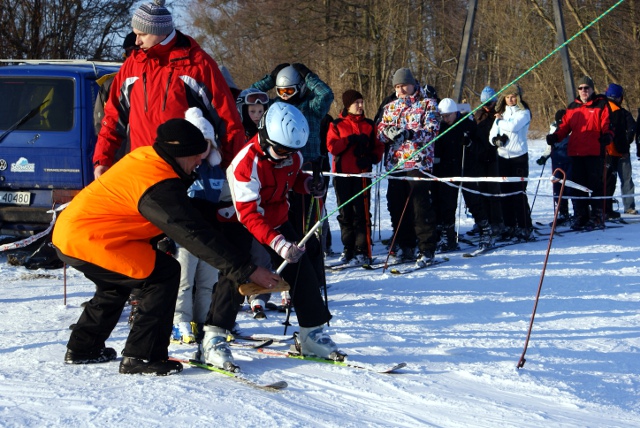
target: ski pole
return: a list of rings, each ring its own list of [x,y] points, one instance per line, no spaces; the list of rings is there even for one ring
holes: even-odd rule
[[[397,225],[396,230],[391,241],[389,251],[387,255],[383,269],[383,273],[385,272],[388,266],[388,262],[391,252],[394,247],[396,238],[406,211],[412,195],[413,187],[411,187],[405,204],[399,220]]]
[[[458,242],[458,237],[460,228],[461,218],[461,208],[462,198],[461,196],[462,182],[459,183],[457,195],[458,205],[458,218],[456,234],[456,246]],[[466,146],[463,146],[462,155],[461,173],[461,177],[464,177],[464,170],[466,150]]]
[[[558,168],[553,171],[554,178],[556,173],[561,173],[562,177],[562,183],[558,197],[558,203],[555,208],[554,216],[545,257],[541,274],[539,284],[531,317],[523,351],[516,367],[519,369],[523,367],[526,361],[525,356],[529,343],[535,316],[543,282],[547,264],[556,226],[557,218],[566,180],[566,174],[562,169]]]
[[[363,199],[365,220],[365,230],[367,241],[369,262],[371,262],[372,256],[372,250],[371,227],[371,222],[369,208],[370,210],[370,205],[369,200],[370,196],[370,192],[365,191],[363,195]],[[367,187],[367,181],[365,177],[362,177],[362,183],[365,190]]]
[[[529,216],[531,216],[533,211],[533,207],[534,207],[537,196],[541,181],[539,179],[536,188],[536,192],[535,190],[534,196],[530,209]],[[542,178],[543,173],[546,166],[546,161],[542,166],[541,172],[539,178]]]

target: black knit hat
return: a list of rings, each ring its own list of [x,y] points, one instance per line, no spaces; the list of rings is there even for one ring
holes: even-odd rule
[[[363,95],[359,92],[355,90],[351,89],[349,89],[343,93],[342,98],[345,111],[346,110],[348,110],[351,105],[352,104],[359,99],[364,99]]]
[[[201,131],[187,120],[178,118],[171,119],[160,125],[157,129],[156,143],[168,154],[175,158],[192,156],[204,153],[207,149],[209,144],[205,139]]]

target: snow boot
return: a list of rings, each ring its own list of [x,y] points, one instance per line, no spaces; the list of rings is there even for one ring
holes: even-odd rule
[[[147,361],[142,359],[130,357],[124,357],[120,364],[119,373],[124,374],[148,374],[160,376],[164,376],[176,373],[180,373],[183,369],[183,364],[177,361],[167,360]]]
[[[228,331],[222,328],[208,325],[203,326],[205,335],[195,357],[202,362],[226,370],[235,371],[231,369],[236,365],[227,341]]]
[[[115,349],[105,347],[97,350],[84,352],[78,351],[72,351],[71,349],[67,349],[64,359],[66,364],[87,364],[102,363],[114,360],[117,356]]]
[[[316,356],[321,358],[335,360],[340,359],[344,359],[344,355],[338,350],[337,346],[326,332],[323,331],[323,325],[307,328],[305,327],[300,327],[300,331],[298,335],[296,335],[296,347],[301,354],[305,356]]]

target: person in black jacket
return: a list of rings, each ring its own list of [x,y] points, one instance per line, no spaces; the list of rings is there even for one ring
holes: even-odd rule
[[[435,156],[434,175],[439,177],[475,176],[482,147],[478,140],[476,123],[471,119],[463,119],[457,104],[453,99],[445,98],[438,105],[442,120],[440,131],[440,137],[435,143]],[[460,183],[453,182],[437,181],[433,198],[436,209],[438,229],[441,231],[440,252],[457,250],[457,237],[455,229],[455,217]],[[492,233],[487,214],[479,194],[479,186],[477,182],[463,182],[461,186],[472,191],[463,191],[465,202],[478,226],[481,236],[480,246],[489,248],[492,244]]]
[[[117,351],[104,345],[117,323],[131,289],[139,287],[141,299],[138,318],[132,327],[123,350],[119,372],[126,374],[140,373],[162,375],[181,372],[181,363],[168,360],[168,349],[180,277],[180,265],[174,258],[156,248],[155,243],[164,233],[195,256],[220,269],[219,284],[238,284],[250,280],[268,289],[280,281],[280,276],[251,263],[248,253],[241,253],[223,234],[220,227],[214,224],[211,207],[206,201],[188,198],[187,190],[195,179],[194,170],[208,154],[209,144],[199,129],[184,119],[171,119],[158,127],[154,145],[139,148],[130,153],[78,194],[58,217],[52,239],[61,260],[81,272],[96,285],[96,293],[85,307],[71,334],[65,356],[66,364],[86,364],[107,362],[116,359]]]
[[[616,176],[620,177],[622,195],[632,195],[636,192],[632,177],[632,169],[630,159],[630,146],[633,141],[636,132],[634,119],[630,112],[622,107],[622,103],[624,95],[624,90],[622,86],[612,83],[608,88],[605,94],[609,101],[610,112],[610,125],[614,132],[613,142],[606,147],[605,160],[605,171],[606,195],[612,197],[616,188]],[[637,214],[635,207],[635,201],[633,196],[622,196],[624,212],[628,214]],[[605,210],[607,218],[619,218],[620,214],[612,209],[612,199],[606,199]]]

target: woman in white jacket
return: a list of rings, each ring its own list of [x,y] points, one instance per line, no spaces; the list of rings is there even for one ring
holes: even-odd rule
[[[531,119],[531,113],[527,104],[522,98],[522,89],[517,85],[512,85],[503,93],[496,107],[496,117],[489,136],[490,142],[498,148],[498,155],[499,175],[505,177],[521,177],[528,178],[529,170],[527,135]],[[526,241],[532,239],[532,226],[529,206],[526,193],[527,181],[512,183],[506,182],[501,185],[501,192],[514,195],[501,198],[504,221],[506,227],[505,238],[513,238]]]

